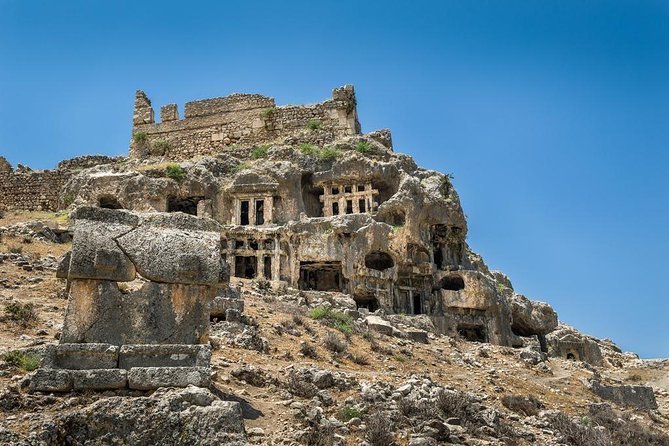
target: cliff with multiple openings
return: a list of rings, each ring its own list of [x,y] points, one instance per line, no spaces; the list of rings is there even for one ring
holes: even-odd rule
[[[182,120],[176,104],[161,106],[159,123],[146,93],[136,92],[128,157],[87,156],[64,161],[53,170],[35,172],[21,165],[16,171],[0,157],[0,211],[6,210],[12,222],[0,227],[0,266],[9,279],[0,279],[0,301],[6,300],[7,333],[29,328],[37,341],[2,356],[7,364],[32,356],[41,358],[41,368],[25,377],[0,374],[0,384],[5,384],[0,410],[25,414],[0,423],[0,444],[182,444],[433,445],[446,443],[480,445],[669,445],[669,399],[666,362],[648,363],[620,350],[613,342],[587,336],[559,322],[553,307],[518,294],[507,276],[490,268],[467,244],[467,222],[449,175],[419,167],[410,156],[395,151],[389,129],[361,133],[353,86],[335,88],[330,99],[314,105],[277,106],[272,98],[250,93],[186,103]],[[19,221],[23,211],[57,211],[70,216],[70,224]],[[48,294],[68,298],[43,305],[50,318],[46,329],[26,317]],[[106,390],[70,403],[46,394]],[[17,343],[0,333],[0,349]]]
[[[62,194],[73,198],[71,206],[97,206],[148,212],[184,212],[220,222],[221,252],[234,280],[266,279],[275,285],[303,290],[338,292],[350,295],[361,310],[426,316],[436,332],[502,345],[523,345],[523,338],[537,338],[545,351],[545,335],[557,327],[557,315],[546,305],[530,301],[515,294],[506,279],[492,273],[466,243],[467,226],[458,196],[447,175],[418,167],[410,156],[394,152],[389,130],[360,134],[353,86],[333,89],[332,99],[315,105],[276,107],[272,98],[236,94],[227,97],[186,103],[184,120],[179,120],[173,105],[161,108],[162,123],[155,123],[150,101],[142,91],[136,94],[130,159],[123,163],[110,163],[82,170],[71,177]],[[166,172],[165,160],[180,162],[172,167],[172,178]]]

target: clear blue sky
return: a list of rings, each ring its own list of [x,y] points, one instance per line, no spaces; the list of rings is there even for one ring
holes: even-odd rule
[[[234,1],[218,2],[60,1],[0,0],[0,153],[15,164],[20,162],[36,168],[51,168],[61,159],[89,153],[126,154],[135,88],[145,89],[155,106],[239,92],[255,92],[274,96],[279,104],[313,102],[328,98],[332,88],[349,82],[356,86],[363,131],[391,127],[396,150],[411,154],[423,166],[453,173],[469,222],[471,247],[483,254],[490,267],[508,272],[518,292],[552,303],[563,320],[594,336],[610,338],[645,357],[669,357],[669,7],[666,1],[629,0],[477,1]]]

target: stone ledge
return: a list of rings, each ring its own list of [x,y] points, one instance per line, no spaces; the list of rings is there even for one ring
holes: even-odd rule
[[[208,367],[135,367],[128,370],[128,384],[130,389],[137,390],[152,390],[161,387],[186,387],[190,385],[201,387],[209,387],[211,383],[211,369]]]
[[[73,387],[76,390],[80,390],[93,389],[97,390],[124,389],[127,385],[127,371],[122,369],[91,369],[89,370],[71,370],[69,373],[72,379]]]
[[[39,369],[31,376],[29,388],[31,391],[52,392],[66,392],[72,390],[73,385],[71,376],[66,370]]]
[[[209,367],[211,356],[211,350],[209,345],[203,344],[196,345],[170,344],[151,345],[147,344],[121,345],[119,356],[118,367],[122,369],[129,369],[137,367]]]
[[[61,369],[84,370],[95,369],[115,369],[118,365],[118,358],[119,348],[113,345],[104,343],[63,343],[50,348],[45,358],[44,368]]]

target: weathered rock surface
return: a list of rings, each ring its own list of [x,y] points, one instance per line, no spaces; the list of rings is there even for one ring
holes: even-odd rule
[[[61,416],[44,425],[42,431],[36,433],[37,441],[52,445],[86,444],[94,446],[149,445],[180,446],[186,444],[207,446],[221,445],[240,446],[247,445],[241,409],[239,403],[220,400],[208,390],[194,387],[190,387],[183,389],[160,389],[147,397],[112,397],[102,399],[76,412]]]

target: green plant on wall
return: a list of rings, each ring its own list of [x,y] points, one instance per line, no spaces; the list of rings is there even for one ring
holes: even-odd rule
[[[307,126],[308,129],[314,131],[312,130],[317,130],[321,128],[322,126],[322,124],[320,120],[316,119],[312,119],[308,121]]]
[[[147,133],[143,132],[136,132],[132,134],[133,140],[136,144],[141,145],[145,144],[148,140],[148,136]]]
[[[185,176],[185,171],[179,164],[173,163],[165,166],[165,174],[167,177],[179,182],[183,180]]]
[[[371,146],[369,142],[365,141],[361,141],[356,144],[355,149],[358,152],[362,154],[367,154],[371,153]]]
[[[325,148],[324,148],[318,152],[318,157],[323,160],[333,160],[339,158],[342,152],[338,149],[333,147],[327,147]]]
[[[262,112],[262,114],[263,118],[268,119],[272,119],[276,112],[276,107],[271,107],[269,108],[265,108]]]
[[[304,144],[300,144],[299,149],[301,153],[308,156],[312,155],[316,155],[318,153],[318,149],[315,145],[307,143],[302,143]]]
[[[157,155],[161,156],[165,154],[170,148],[171,147],[169,142],[164,140],[158,140],[153,143],[151,153],[152,151],[152,155]]]

